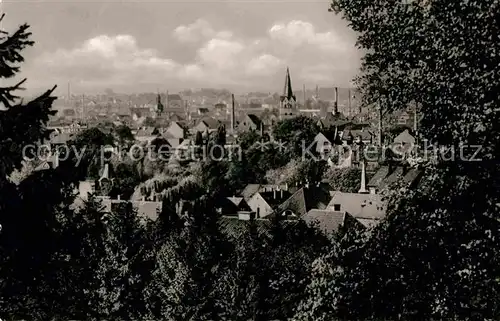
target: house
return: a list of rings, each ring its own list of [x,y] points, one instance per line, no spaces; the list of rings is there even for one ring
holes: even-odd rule
[[[149,143],[157,137],[158,137],[158,133],[159,133],[157,129],[153,127],[140,127],[135,134],[135,137],[137,141],[141,142],[145,142]]]
[[[370,145],[374,143],[375,139],[375,134],[365,129],[358,130],[354,130],[348,129],[350,130],[344,130],[341,135],[342,143],[345,145],[351,145],[354,143],[361,143],[365,145]]]
[[[288,190],[280,189],[274,187],[270,188],[264,188],[264,191],[259,191],[254,194],[247,202],[252,211],[256,213],[256,218],[263,218],[273,213],[275,209],[291,196],[291,194]]]
[[[215,111],[216,115],[220,116],[224,116],[228,114],[229,110],[228,112],[227,105],[224,103],[216,103],[214,106]]]
[[[166,130],[161,131],[159,138],[160,137],[166,141],[167,141],[170,148],[176,148],[181,144],[184,139],[182,138],[175,137],[172,133],[167,130]]]
[[[183,106],[183,102],[182,97],[178,94],[168,94],[167,97],[167,109],[170,108],[182,108]]]
[[[388,166],[382,166],[374,175],[370,180],[367,185],[367,187],[369,190],[370,194],[375,194],[379,192],[380,190],[380,186],[382,185],[382,181],[388,176],[390,172]]]
[[[141,218],[145,220],[151,220],[155,221],[158,217],[161,212],[162,208],[162,202],[158,201],[149,201],[143,200],[135,201],[121,200],[119,196],[116,200],[108,197],[99,196],[95,198],[100,201],[102,206],[102,212],[106,213],[110,213],[116,210],[120,204],[125,204],[130,203],[137,214]]]
[[[231,216],[241,216],[243,212],[247,214],[249,220],[250,216],[251,209],[243,197],[225,197],[217,202],[217,212],[222,215]],[[240,213],[240,215],[237,214]]]
[[[413,150],[416,141],[413,135],[410,134],[409,130],[405,130],[397,136],[395,138],[391,147],[391,148],[396,154],[401,155],[408,155]]]
[[[263,127],[262,129],[263,124],[259,117],[254,114],[246,114],[243,119],[239,122],[238,126],[238,130],[241,131],[259,131],[263,129]]]
[[[187,138],[188,131],[186,127],[181,123],[177,121],[172,121],[168,127],[167,132],[173,136],[175,138],[179,139],[183,139]]]
[[[330,155],[335,146],[335,139],[336,133],[332,135],[331,135],[329,139],[324,133],[321,132],[317,134],[313,140],[313,143],[315,147],[314,149],[317,154],[324,156]]]
[[[214,118],[210,117],[206,117],[201,119],[200,119],[197,124],[193,129],[196,132],[201,132],[203,133],[207,131],[209,133],[217,130],[221,122]]]
[[[151,110],[149,107],[134,107],[130,108],[132,118],[134,121],[138,121],[139,119],[148,117],[152,115]]]
[[[293,193],[298,189],[293,187],[288,188],[288,184],[279,185],[275,185],[253,184],[249,184],[238,194],[241,196],[247,201],[255,194],[258,192],[262,192],[268,190],[276,189],[281,190],[289,190]]]
[[[199,116],[203,116],[208,114],[209,113],[209,109],[204,107],[201,107],[197,109],[197,113]]]
[[[347,212],[365,226],[370,227],[376,225],[379,221],[385,217],[385,212],[386,208],[381,195],[377,194],[357,193],[346,193],[337,191],[333,193],[332,198],[327,208],[336,212]]]
[[[330,209],[311,209],[301,218],[310,226],[314,226],[321,230],[324,234],[328,236],[332,236],[345,233],[349,230],[354,229],[360,229],[365,227],[358,220],[348,213],[339,211],[334,211]]]
[[[63,133],[58,130],[53,130],[49,135],[49,139],[50,145],[55,147],[68,144],[68,142],[72,140],[75,136],[75,134],[67,132]]]
[[[295,192],[287,199],[283,203],[279,205],[275,212],[283,218],[289,219],[292,218],[299,218],[305,215],[310,209],[326,209],[328,204],[331,199],[331,196],[328,190],[321,186],[310,186],[307,184]]]
[[[382,166],[375,174],[368,183],[367,186],[370,194],[380,193],[383,189],[387,188],[392,184],[398,181],[402,181],[402,183],[411,188],[418,182],[421,176],[422,171],[416,168],[406,168],[402,166]]]

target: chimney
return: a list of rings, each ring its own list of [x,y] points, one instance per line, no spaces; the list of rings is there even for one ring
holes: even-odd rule
[[[117,200],[120,200],[120,194],[117,195]]]
[[[59,165],[59,153],[60,152],[56,151],[53,156],[54,158],[53,163],[53,167],[54,169],[58,167]]]
[[[234,132],[235,126],[235,105],[234,94],[232,94],[231,97],[232,97],[231,114],[231,131]]]
[[[283,189],[281,189],[280,192],[280,199],[283,199]]]
[[[276,199],[276,189],[273,189],[273,198]]]
[[[306,103],[306,91],[305,84],[303,84],[303,104],[304,104],[303,108],[305,109]]]
[[[288,191],[288,183],[285,183],[285,190]]]
[[[338,87],[335,87],[335,95],[334,110],[334,114],[337,115],[338,113]]]
[[[366,177],[365,162],[363,159],[361,162],[362,167],[361,178],[361,186],[359,191],[358,192],[358,193],[363,194],[368,192],[366,189]]]
[[[350,116],[351,113],[351,90],[349,87],[348,94],[348,112]]]

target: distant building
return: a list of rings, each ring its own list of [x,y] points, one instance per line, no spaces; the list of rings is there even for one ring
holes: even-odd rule
[[[279,115],[280,119],[292,118],[296,116],[297,112],[297,102],[296,97],[293,92],[289,70],[289,68],[287,68],[285,79],[284,89],[283,93],[280,97]]]
[[[239,122],[238,126],[238,130],[241,131],[260,131],[264,128],[262,128],[263,124],[259,117],[253,114],[248,114]]]
[[[166,100],[167,106],[165,107],[170,108],[183,108],[183,102],[182,97],[178,94],[167,94],[167,98]]]

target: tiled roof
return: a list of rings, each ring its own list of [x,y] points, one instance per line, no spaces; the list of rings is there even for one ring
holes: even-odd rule
[[[338,232],[344,224],[347,213],[330,210],[311,209],[303,216],[303,220],[309,225],[314,224],[321,230],[327,234],[332,234]]]
[[[278,210],[280,213],[288,210],[290,211],[297,216],[302,217],[307,211],[305,193],[304,188],[301,188],[292,195],[283,203],[279,206]]]
[[[381,189],[385,188],[403,178],[404,170],[404,168],[400,166],[398,166],[391,172],[389,176],[386,177],[381,183],[379,187]]]
[[[351,135],[352,134],[354,138],[359,137],[361,137],[362,140],[368,140],[373,139],[374,135],[373,133],[367,130],[350,130]]]
[[[211,129],[216,129],[218,128],[220,123],[217,119],[210,117],[204,117],[206,118],[202,118],[198,123],[198,124],[201,122],[205,123],[206,126]]]
[[[157,128],[152,127],[149,127],[145,128],[141,128],[137,131],[136,136],[154,136],[153,132],[154,133],[156,129]]]
[[[418,180],[423,172],[421,170],[413,168],[411,168],[406,174],[403,178],[403,181],[405,184],[412,185]]]
[[[376,226],[378,222],[379,221],[375,219],[371,219],[357,218],[357,221],[361,223],[364,227],[369,228]]]
[[[385,217],[385,204],[382,200],[382,196],[378,194],[364,194],[354,193],[334,192],[332,199],[328,205],[328,209],[334,209],[334,204],[340,204],[340,211],[344,211],[356,218],[375,219],[380,219]]]
[[[146,218],[153,220],[156,220],[162,208],[162,202],[152,201],[131,201],[133,208],[137,211],[137,215]],[[107,212],[111,211],[111,204],[116,204],[129,202],[125,200],[120,200],[103,197],[104,198],[99,198],[103,206],[103,210]]]
[[[257,115],[253,114],[249,114],[247,115],[250,120],[257,126],[260,126],[261,122],[262,123],[260,119]]]
[[[313,186],[308,188],[306,187],[301,188],[298,190],[283,203],[279,206],[278,210],[281,212],[288,210],[292,211],[294,214],[300,217],[306,214],[309,210],[314,208],[321,209],[325,209],[331,199],[330,193],[322,187]]]
[[[56,134],[53,134],[55,135],[51,137],[50,142],[53,144],[65,144],[72,139],[73,139],[74,135],[75,134],[69,133],[60,133]]]
[[[367,187],[372,187],[379,188],[379,187],[384,179],[389,175],[389,167],[385,166],[384,166],[380,168],[370,180],[367,185]]]
[[[243,197],[227,197],[227,201],[228,200],[234,204],[234,205],[238,207],[243,206],[245,206],[246,202],[244,201]]]
[[[272,209],[278,208],[285,201],[293,195],[288,191],[283,190],[277,191],[278,190],[274,191],[259,191],[259,193],[262,197],[268,204]]]
[[[252,196],[258,192],[261,186],[260,184],[248,184],[240,194],[245,200],[249,200]]]

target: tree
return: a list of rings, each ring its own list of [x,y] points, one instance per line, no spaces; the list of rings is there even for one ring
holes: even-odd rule
[[[151,316],[157,318],[192,320],[215,320],[220,312],[215,303],[216,299],[215,293],[216,283],[221,275],[222,271],[221,267],[226,265],[228,244],[219,229],[217,214],[213,211],[214,205],[207,201],[206,197],[199,200],[185,204],[187,215],[183,215],[184,226],[170,234],[162,244],[157,257],[157,262],[152,281],[146,289],[146,299]]]
[[[0,89],[0,155],[0,223],[2,227],[2,233],[0,241],[0,266],[2,277],[2,281],[0,285],[0,295],[5,307],[9,306],[11,316],[21,315],[29,317],[30,306],[38,310],[30,312],[36,315],[39,310],[37,304],[40,292],[40,285],[38,281],[42,273],[37,271],[37,266],[47,272],[47,266],[43,262],[52,254],[50,245],[55,236],[44,225],[53,222],[55,211],[48,213],[44,209],[38,217],[34,211],[24,211],[32,208],[29,200],[23,200],[18,188],[7,179],[15,169],[21,169],[23,158],[23,148],[27,145],[39,142],[48,137],[49,133],[45,126],[50,116],[56,114],[52,109],[52,104],[56,98],[52,94],[55,87],[31,101],[25,103],[16,95],[16,91],[21,90],[26,79],[9,86],[6,81],[15,77],[20,70],[19,64],[24,62],[23,51],[34,44],[27,24],[23,24],[13,34],[0,29],[0,77],[2,85]],[[43,184],[30,184],[25,179],[23,186],[23,191],[31,191],[30,195],[43,195],[44,191]],[[61,199],[48,197],[47,202],[41,210]],[[30,240],[35,234],[42,238],[38,244]],[[34,232],[37,224],[42,224],[39,229],[40,234]],[[28,270],[27,276],[23,276],[21,269]],[[29,291],[33,289],[33,295],[28,295]],[[0,22],[6,17],[1,15]],[[45,317],[38,313],[38,317]]]
[[[415,101],[423,117],[418,125],[419,137],[440,145],[455,148],[455,157],[451,159],[440,153],[426,166],[419,190],[411,190],[398,183],[387,196],[387,218],[372,231],[367,239],[361,238],[352,246],[351,253],[358,253],[355,263],[340,253],[330,253],[334,259],[327,264],[326,269],[337,271],[335,275],[315,279],[311,286],[316,288],[314,300],[322,304],[309,305],[310,313],[301,315],[297,320],[317,320],[319,315],[353,319],[367,318],[444,319],[463,318],[494,319],[499,317],[498,300],[494,298],[499,291],[498,246],[500,227],[498,221],[499,185],[498,174],[498,112],[492,106],[498,106],[499,68],[500,56],[490,53],[498,51],[499,43],[495,40],[498,33],[499,1],[443,1],[439,0],[403,2],[388,1],[366,2],[335,0],[331,8],[343,16],[358,34],[358,46],[366,52],[362,62],[362,73],[357,81],[363,96],[364,105],[374,104],[386,111],[403,109]],[[461,146],[481,145],[480,161],[470,161],[470,153]]]
[[[319,130],[316,123],[312,118],[304,116],[299,116],[297,117],[280,121],[273,130],[273,135],[276,140],[287,144],[292,157],[302,157],[303,150],[309,146],[313,141],[315,136],[318,134]]]
[[[146,117],[143,123],[144,126],[151,127],[155,127],[156,125],[156,123],[154,119],[148,116],[149,117]]]
[[[195,143],[194,141],[195,146],[202,146],[203,144],[203,140],[202,133],[199,131],[197,131],[195,135]]]
[[[267,290],[268,276],[268,267],[264,259],[268,254],[269,248],[267,243],[269,239],[268,235],[259,231],[259,225],[255,219],[251,219],[250,221],[244,222],[244,229],[242,235],[238,237],[228,265],[225,267],[223,275],[218,284],[217,292],[218,300],[217,305],[223,309],[220,317],[230,320],[255,320],[267,313],[267,308],[261,298],[267,295],[263,292]]]
[[[218,127],[216,136],[215,143],[221,146],[225,146],[226,144],[226,132],[225,127],[221,125],[221,126]]]
[[[120,147],[121,146],[129,146],[135,139],[130,128],[128,126],[124,125],[119,125],[115,130],[115,134],[116,132],[117,139],[116,139]]]
[[[348,193],[357,193],[361,186],[361,169],[357,168],[331,168],[326,171],[324,176],[327,181],[332,189],[336,191],[340,191]]]

